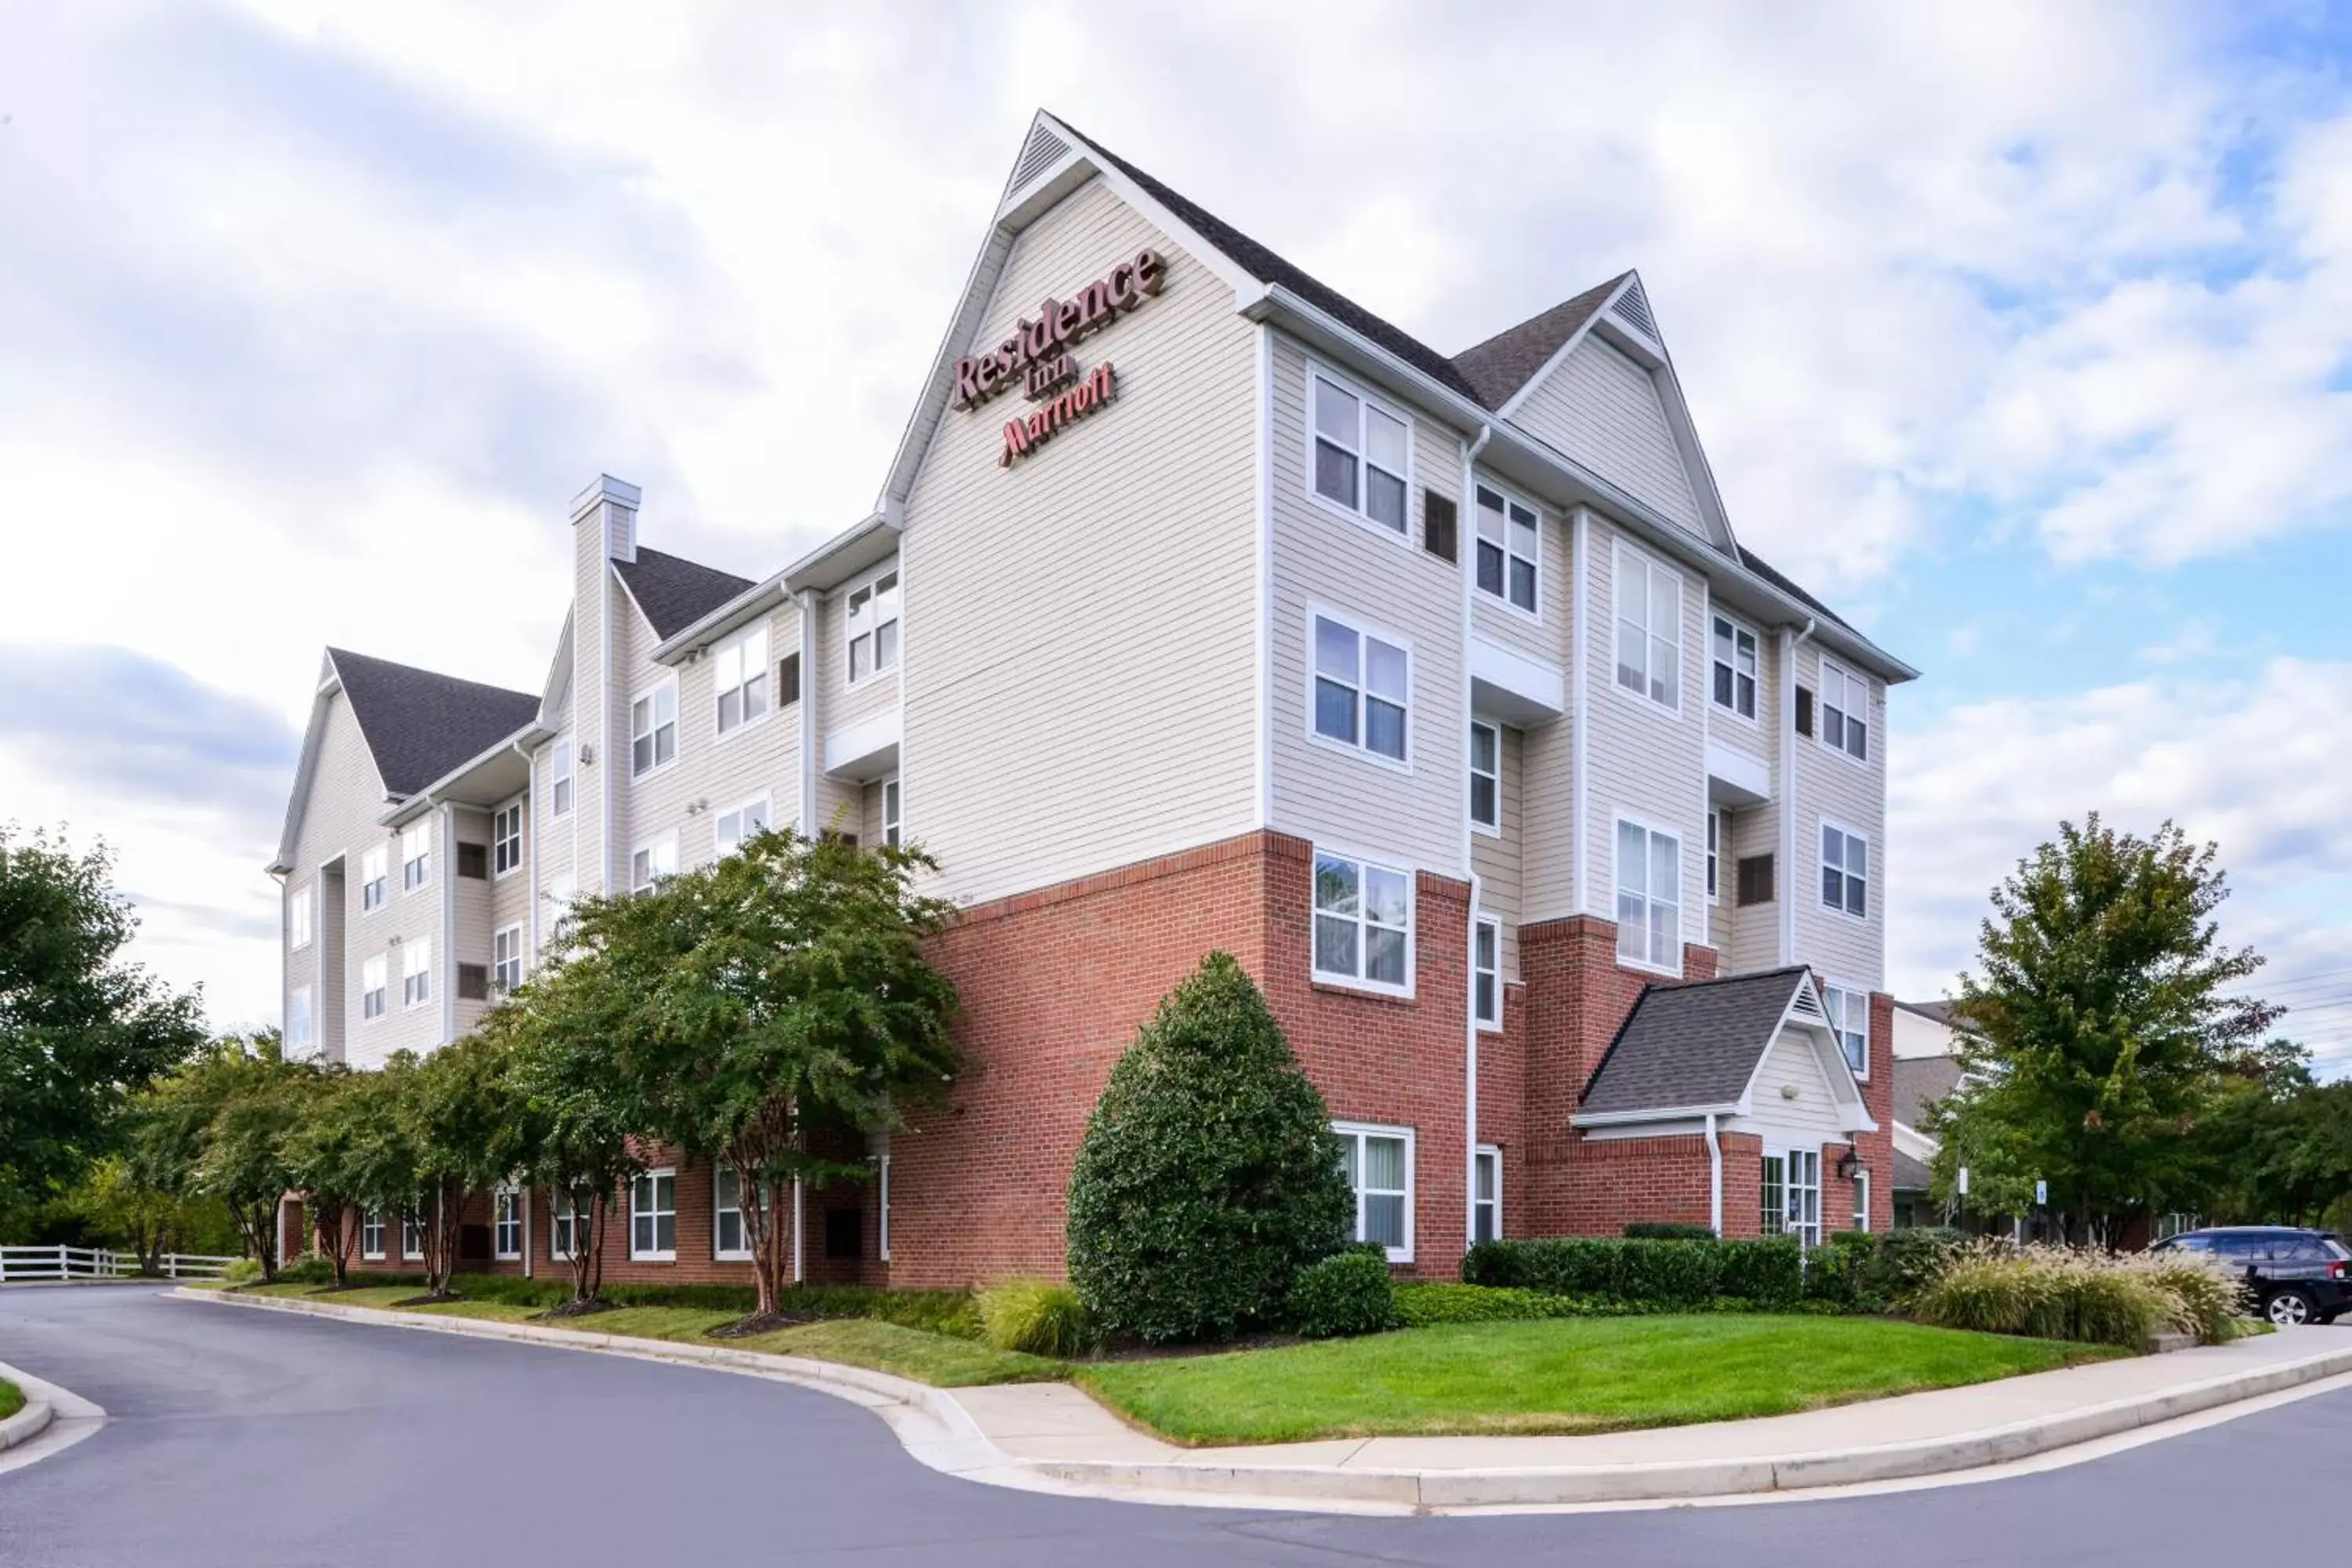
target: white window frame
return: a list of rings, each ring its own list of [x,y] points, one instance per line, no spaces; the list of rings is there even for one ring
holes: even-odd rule
[[[1684,846],[1682,836],[1674,829],[1621,812],[1614,818],[1612,832],[1612,916],[1620,927],[1614,959],[1621,966],[1678,977],[1683,972],[1683,947],[1685,942],[1682,874]],[[1650,909],[1661,900],[1654,890],[1655,879],[1650,867],[1661,838],[1675,846],[1674,900],[1675,922],[1671,936],[1672,963],[1658,961],[1650,952]],[[1622,835],[1629,826],[1644,834],[1643,887],[1630,893],[1623,881]],[[1638,897],[1642,905],[1643,957],[1631,957],[1626,953],[1623,904],[1628,896]]]
[[[1867,990],[1825,981],[1820,984],[1821,997],[1831,1031],[1856,1079],[1867,1082],[1869,1076],[1869,1019],[1870,995]],[[1854,1066],[1853,1054],[1847,1047],[1847,1036],[1858,1031],[1862,1045],[1860,1066]],[[1855,1008],[1860,1010],[1860,1030],[1850,1028]]]
[[[388,903],[390,849],[389,842],[380,842],[362,853],[360,900],[362,916],[378,911]]]
[[[1822,1205],[1821,1149],[1816,1147],[1767,1147],[1763,1152],[1765,1159],[1780,1158],[1782,1163],[1783,1218],[1780,1230],[1766,1234],[1795,1235],[1801,1247],[1808,1250],[1822,1245]],[[1811,1195],[1810,1219],[1803,1200]]]
[[[1305,382],[1304,436],[1304,485],[1309,502],[1377,531],[1381,536],[1411,548],[1416,433],[1412,416],[1387,399],[1369,394],[1360,383],[1309,360]],[[1357,416],[1352,447],[1321,432],[1317,416],[1317,384],[1319,379],[1357,401]],[[1324,440],[1356,463],[1356,502],[1352,505],[1321,492],[1318,481],[1317,448]],[[1370,458],[1369,409],[1403,425],[1404,464],[1401,474]],[[1394,526],[1374,517],[1370,509],[1369,472],[1375,468],[1402,484],[1402,515]]]
[[[895,557],[845,589],[843,594],[843,654],[845,688],[856,688],[888,672],[896,672],[903,658],[905,584],[898,561]],[[856,670],[856,647],[859,641],[868,639],[866,668],[861,673]],[[880,662],[884,630],[893,630],[888,662]],[[886,594],[888,597],[887,610],[882,606]]]
[[[1340,1138],[1355,1143],[1354,1167],[1360,1173],[1364,1166],[1362,1143],[1367,1138],[1401,1139],[1404,1147],[1404,1179],[1402,1212],[1403,1245],[1384,1247],[1390,1263],[1411,1264],[1414,1258],[1417,1163],[1414,1130],[1410,1127],[1334,1121],[1330,1130]],[[1348,1237],[1351,1242],[1364,1239],[1364,1189],[1350,1184],[1356,1205]],[[1375,1189],[1370,1195],[1397,1195],[1393,1189]]]
[[[1868,1234],[1873,1229],[1871,1213],[1871,1173],[1865,1169],[1857,1169],[1852,1177],[1853,1230]]]
[[[1482,479],[1474,481],[1474,509],[1469,566],[1473,588],[1516,615],[1539,622],[1542,601],[1541,542],[1543,531],[1541,509],[1506,488]],[[1479,581],[1478,568],[1484,550],[1495,549],[1502,557],[1502,589],[1488,589]],[[1524,562],[1528,568],[1531,603],[1522,606],[1509,595],[1512,563]],[[1483,503],[1486,494],[1495,495],[1500,505],[1499,516],[1503,533],[1501,540],[1489,540],[1484,531],[1486,510]],[[1515,511],[1528,514],[1527,541],[1533,553],[1523,553],[1519,548],[1521,524]]]
[[[434,999],[433,947],[430,937],[415,937],[406,942],[402,948],[402,967],[404,1012],[431,1005]]]
[[[567,817],[572,810],[575,792],[575,744],[571,738],[566,737],[554,742],[550,765],[550,819]]]
[[[307,1054],[311,1047],[311,987],[306,984],[294,986],[289,990],[285,1035],[285,1048],[289,1053],[300,1052]]]
[[[363,1025],[381,1021],[388,1011],[389,953],[378,953],[364,958],[362,964],[361,989],[361,1016]]]
[[[425,1257],[425,1246],[427,1237],[427,1227],[422,1221],[404,1215],[400,1222],[401,1235],[401,1257],[403,1261],[422,1261]]]
[[[493,1259],[499,1261],[518,1261],[523,1257],[522,1225],[522,1196],[515,1187],[501,1186],[493,1190],[492,1225]],[[511,1247],[507,1241],[509,1232],[512,1237]]]
[[[363,1209],[361,1213],[360,1234],[361,1258],[365,1261],[382,1261],[385,1259],[386,1229],[381,1209]]]
[[[1500,837],[1503,803],[1501,726],[1490,721],[1472,719],[1466,760],[1470,782],[1466,808],[1474,831],[1492,837]],[[1492,783],[1492,820],[1480,817],[1477,806],[1477,782],[1483,779]],[[1482,732],[1491,739],[1493,768],[1482,769],[1478,763],[1478,741]]]
[[[431,885],[433,871],[432,863],[434,846],[433,819],[429,815],[402,828],[400,845],[404,896],[427,889]]]
[[[676,874],[678,868],[677,832],[670,831],[633,846],[630,863],[630,889],[633,893],[648,890],[665,878]],[[645,875],[640,876],[638,863],[640,857],[647,862]]]
[[[493,997],[508,995],[522,982],[525,964],[524,927],[518,923],[494,931],[489,980]]]
[[[1500,959],[1501,942],[1499,920],[1481,914],[1474,921],[1472,952],[1473,1015],[1481,1031],[1497,1032],[1503,1027],[1504,984]],[[1488,983],[1485,996],[1480,994],[1481,982]]]
[[[523,800],[519,796],[493,809],[490,816],[492,880],[501,879],[521,869],[524,864],[523,843]]]
[[[673,675],[633,694],[629,703],[631,779],[643,779],[656,775],[676,765],[683,748],[678,721],[678,682]],[[670,755],[665,760],[660,753],[660,737],[665,727],[670,733]],[[639,742],[647,742],[648,762],[641,767],[637,761]],[[668,720],[662,719],[661,707],[665,696],[668,705]],[[644,710],[645,729],[639,730],[640,708]]]
[[[302,952],[310,945],[314,935],[312,914],[312,889],[307,885],[293,891],[289,897],[289,951]]]
[[[650,1169],[633,1179],[629,1187],[629,1256],[632,1261],[676,1261],[677,1196],[675,1167],[658,1167]],[[671,1223],[671,1245],[667,1250],[656,1246],[642,1249],[638,1245],[637,1223],[641,1212],[653,1221],[652,1237],[658,1243],[660,1219],[666,1213]],[[638,1202],[641,1184],[648,1188],[649,1207],[640,1212]],[[669,1204],[667,1210],[660,1205],[661,1183],[668,1182]]]
[[[1869,767],[1873,689],[1868,680],[1823,654],[1820,660],[1815,698],[1816,710],[1815,740],[1856,767]],[[1837,719],[1838,738],[1832,739],[1832,715]],[[1856,734],[1860,739],[1861,752],[1853,751]],[[1859,702],[1860,717],[1856,717],[1856,699]]]
[[[1706,815],[1705,888],[1706,902],[1712,907],[1721,903],[1721,872],[1728,847],[1728,814],[1721,808],[1710,807]]]
[[[730,1207],[724,1205],[722,1184],[734,1176],[733,1170],[722,1164],[714,1164],[712,1170],[712,1258],[721,1261],[751,1261],[754,1256],[740,1191],[735,1205]],[[731,1249],[722,1245],[721,1216],[729,1213],[734,1214],[738,1220],[738,1233],[741,1245]]]
[[[1615,541],[1612,563],[1611,634],[1612,689],[1622,696],[1664,713],[1680,718],[1685,683],[1683,673],[1683,612],[1687,584],[1681,573],[1621,539]],[[1643,640],[1643,660],[1639,686],[1627,684],[1622,647],[1627,630],[1638,630]],[[1662,581],[1673,588],[1675,610],[1671,637],[1662,636],[1653,618],[1654,600]],[[1654,695],[1657,671],[1651,667],[1661,652],[1661,644],[1672,656],[1674,684],[1672,703]],[[1626,614],[1625,587],[1632,573],[1638,570],[1644,575],[1643,617],[1637,623]]]
[[[775,711],[770,658],[771,640],[769,625],[763,617],[721,640],[710,651],[714,737],[722,742],[756,726]],[[737,698],[737,717],[729,722],[726,700],[730,696]],[[733,667],[734,680],[727,680],[730,662]]]
[[[550,1194],[549,1249],[551,1261],[570,1262],[579,1243],[578,1231],[593,1224],[593,1206],[574,1206],[572,1196],[568,1191],[557,1190]]]
[[[740,802],[714,817],[714,854],[722,857],[734,853],[745,839],[771,825],[772,820],[772,803],[771,795],[763,793]],[[757,825],[750,825],[748,817],[756,811]],[[728,835],[730,822],[734,824],[732,837]]]
[[[1816,837],[1817,872],[1814,883],[1818,907],[1853,923],[1867,924],[1870,917],[1874,855],[1869,837],[1848,827],[1834,818],[1822,816]],[[1840,899],[1834,905],[1829,900],[1827,878],[1833,870],[1840,879]],[[1832,832],[1841,836],[1838,865],[1832,866],[1829,858],[1828,837]],[[1863,910],[1859,915],[1852,911],[1850,888],[1858,882],[1863,893]],[[1858,874],[1846,866],[1854,845],[1860,845],[1863,867]]]
[[[1761,637],[1750,625],[1718,609],[1711,612],[1708,632],[1708,698],[1710,704],[1741,723],[1753,727],[1760,726],[1762,680]],[[1744,637],[1748,641],[1750,667],[1748,672],[1749,710],[1743,713],[1738,706],[1738,684],[1742,672],[1739,667],[1739,639]],[[1727,668],[1731,676],[1731,700],[1727,702],[1717,692],[1716,671]],[[1720,630],[1728,627],[1732,652],[1728,662],[1720,654]]]
[[[1316,845],[1310,859],[1309,945],[1311,978],[1315,983],[1395,996],[1412,996],[1417,964],[1415,935],[1416,876],[1412,870],[1378,857],[1367,857],[1330,846]],[[1403,936],[1403,981],[1397,983],[1365,978],[1369,931],[1401,930]],[[1366,885],[1373,872],[1402,879],[1406,913],[1402,927],[1372,920],[1365,905]],[[1324,919],[1351,922],[1355,932],[1356,968],[1353,973],[1323,967],[1316,924]],[[1354,868],[1357,880],[1354,911],[1325,910],[1319,906],[1319,869],[1326,860]]]
[[[1478,1144],[1474,1151],[1472,1208],[1472,1245],[1477,1245],[1477,1210],[1491,1209],[1491,1239],[1504,1239],[1504,1166],[1500,1147],[1491,1144]],[[1483,1197],[1478,1194],[1478,1179],[1488,1170],[1492,1173],[1492,1197]]]
[[[1309,603],[1305,619],[1306,711],[1304,734],[1310,744],[1404,773],[1412,772],[1414,653],[1411,641],[1330,606]],[[1357,651],[1352,679],[1345,680],[1336,674],[1326,676],[1318,664],[1319,624],[1326,621],[1354,635]],[[1403,704],[1370,691],[1370,643],[1376,643],[1404,658]],[[1319,726],[1321,684],[1328,679],[1335,688],[1343,686],[1350,692],[1352,726],[1357,738],[1353,742],[1326,734]],[[1402,708],[1402,755],[1393,757],[1369,745],[1370,703]]]

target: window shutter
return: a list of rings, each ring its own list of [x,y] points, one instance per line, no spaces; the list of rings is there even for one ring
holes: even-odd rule
[[[781,707],[798,701],[801,694],[801,657],[796,652],[783,657],[777,664],[777,705]]]
[[[824,1221],[824,1257],[830,1259],[856,1259],[862,1254],[862,1212],[856,1208],[833,1208],[826,1211]]]
[[[457,847],[457,870],[460,877],[483,879],[488,877],[488,854],[487,845],[460,842]]]
[[[488,1002],[490,998],[490,967],[485,963],[462,963],[457,966],[457,999],[462,1002]]]
[[[1424,490],[1424,548],[1429,553],[1449,562],[1457,560],[1457,539],[1458,510],[1456,501],[1433,490]]]
[[[1775,896],[1773,855],[1767,854],[1741,858],[1737,865],[1737,902],[1741,907],[1773,902]]]
[[[1808,688],[1800,685],[1796,689],[1795,730],[1798,733],[1810,737],[1814,733],[1814,693]]]

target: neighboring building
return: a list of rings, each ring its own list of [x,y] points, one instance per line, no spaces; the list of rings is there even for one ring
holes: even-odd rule
[[[1932,1166],[1940,1144],[1928,1131],[1936,1104],[1958,1084],[1960,1076],[1955,1055],[1955,1028],[1950,1020],[1950,1003],[1939,1002],[1895,1003],[1893,1013],[1893,1069],[1894,1095],[1893,1151],[1895,1223],[1899,1226],[1946,1224],[1946,1208],[1933,1200],[1931,1186]]]
[[[1450,358],[1369,313],[1050,116],[1036,118],[872,515],[762,582],[711,571],[642,545],[637,489],[607,478],[574,503],[572,609],[541,691],[504,692],[330,652],[275,871],[286,883],[289,1027],[299,1047],[360,1066],[455,1038],[530,966],[572,893],[641,886],[771,823],[922,843],[963,915],[934,950],[962,994],[964,1068],[944,1109],[870,1150],[876,1181],[803,1199],[807,1275],[927,1286],[1061,1270],[1064,1191],[1085,1121],[1113,1062],[1164,994],[1213,948],[1230,950],[1258,980],[1345,1138],[1362,1235],[1411,1273],[1450,1276],[1474,1237],[1611,1231],[1635,1218],[1717,1222],[1728,1236],[1891,1221],[1892,1004],[1883,992],[1885,690],[1915,673],[1736,542],[1639,278],[1628,272]],[[618,1221],[613,1273],[737,1277],[726,1195],[707,1168],[643,1181]],[[499,1196],[469,1244],[504,1267],[542,1267],[557,1237],[543,1202]]]

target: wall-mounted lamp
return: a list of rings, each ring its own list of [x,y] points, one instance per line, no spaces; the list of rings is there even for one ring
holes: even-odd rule
[[[1858,1150],[1850,1146],[1836,1164],[1836,1172],[1840,1177],[1850,1180],[1864,1168]]]

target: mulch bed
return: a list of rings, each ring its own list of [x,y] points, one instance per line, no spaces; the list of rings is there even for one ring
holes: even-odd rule
[[[616,1304],[600,1300],[591,1300],[583,1301],[568,1300],[534,1315],[532,1321],[561,1320],[586,1316],[618,1310]]]
[[[464,1301],[467,1299],[455,1292],[437,1295],[427,1293],[402,1299],[390,1304],[394,1308],[404,1308],[436,1305]]]
[[[755,1315],[709,1330],[707,1337],[717,1339],[736,1339],[751,1337],[820,1321],[816,1313],[770,1313]]]

